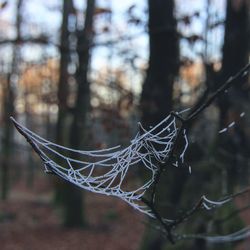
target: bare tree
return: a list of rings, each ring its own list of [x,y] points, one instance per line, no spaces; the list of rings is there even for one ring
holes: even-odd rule
[[[150,29],[150,58],[147,78],[146,78],[141,101],[143,114],[142,119],[147,128],[151,125],[155,126],[148,131],[142,126],[136,136],[131,142],[131,146],[124,149],[118,147],[101,150],[85,151],[78,150],[82,143],[86,142],[85,127],[90,98],[89,89],[90,85],[87,76],[90,57],[90,47],[92,42],[94,1],[89,0],[84,28],[78,35],[78,45],[79,67],[77,72],[78,88],[76,104],[74,110],[74,117],[71,129],[70,145],[76,149],[69,149],[45,140],[13,120],[17,129],[28,141],[41,158],[47,170],[84,189],[94,192],[118,197],[125,201],[135,208],[154,219],[159,226],[153,237],[150,229],[145,249],[163,249],[164,237],[172,243],[185,239],[193,239],[202,241],[200,246],[204,247],[204,241],[213,242],[222,242],[241,239],[250,234],[250,229],[247,228],[227,237],[212,237],[198,234],[192,235],[178,234],[176,228],[188,222],[201,210],[212,210],[224,205],[243,194],[249,192],[249,188],[232,195],[227,196],[215,201],[209,200],[206,196],[202,196],[189,210],[176,213],[176,209],[168,209],[159,202],[161,200],[178,205],[189,168],[185,166],[184,157],[188,144],[187,133],[192,122],[221,95],[235,84],[244,81],[250,70],[250,63],[238,70],[236,74],[224,81],[219,83],[213,92],[203,98],[201,102],[188,112],[182,114],[171,111],[172,107],[172,93],[175,74],[178,70],[178,43],[173,1],[149,1],[150,13],[149,25]],[[142,167],[146,167],[153,173],[150,181],[136,190],[128,191],[122,185],[128,170],[140,162]],[[76,214],[82,211],[81,195],[72,188],[66,195],[66,205],[68,209],[68,226],[81,225],[82,221],[81,214]],[[62,165],[49,157],[54,153],[67,164]],[[95,174],[95,169],[101,166],[106,173],[102,175]],[[85,157],[83,161],[77,161],[77,154]],[[166,211],[170,215],[173,219],[166,218]],[[65,152],[72,152],[70,156],[64,155]],[[174,54],[172,60],[166,55]],[[72,164],[78,162],[77,168]],[[171,169],[166,176],[164,172]],[[173,168],[180,165],[184,168]]]
[[[86,120],[90,105],[90,82],[88,78],[90,57],[91,53],[91,48],[93,40],[93,24],[95,5],[95,0],[88,0],[87,3],[84,26],[82,30],[78,30],[77,37],[77,46],[78,64],[78,68],[76,73],[77,89],[77,93],[75,106],[73,110],[73,118],[70,130],[70,136],[69,140],[70,146],[79,149],[85,143],[86,145]],[[84,222],[83,215],[83,194],[80,189],[79,189],[71,185],[67,187],[66,193],[64,197],[65,201],[64,205],[66,210],[65,219],[65,224],[68,226],[82,226]]]
[[[250,46],[250,7],[249,2],[244,0],[242,1],[228,0],[227,2],[226,15],[224,40],[222,62],[222,66],[219,77],[221,81],[225,81],[226,77],[229,75],[239,71],[249,60]],[[226,168],[228,172],[228,188],[233,187],[236,181],[236,177],[241,170],[241,174],[246,173],[247,169],[246,168],[249,156],[248,157],[250,146],[248,141],[249,137],[246,126],[242,121],[241,126],[236,125],[230,136],[226,135],[222,135],[218,145],[220,149],[222,148],[226,151],[228,155],[234,155],[234,157],[229,159],[225,156],[226,164]],[[219,99],[218,104],[220,112],[220,118],[219,122],[221,129],[234,120],[238,120],[241,113],[246,111],[249,107],[249,89],[247,79],[243,85],[239,83],[234,85],[232,91],[230,91]],[[239,158],[244,159],[244,163],[238,161]]]
[[[70,52],[70,43],[69,39],[70,33],[68,29],[70,13],[74,12],[73,1],[69,0],[63,2],[63,14],[62,21],[61,30],[60,63],[59,81],[58,88],[58,114],[56,142],[63,144],[66,144],[64,140],[65,138],[65,119],[69,112],[68,105],[69,85],[68,81],[69,76],[68,69],[69,66],[71,53]]]
[[[17,129],[28,141],[44,163],[45,168],[48,172],[53,173],[70,182],[84,189],[94,192],[119,197],[141,212],[156,220],[160,226],[160,230],[171,243],[183,239],[200,239],[216,243],[240,240],[250,235],[250,227],[242,229],[235,233],[224,237],[217,237],[202,235],[191,235],[179,234],[175,232],[176,227],[185,223],[202,209],[211,210],[222,206],[232,201],[237,197],[249,192],[249,187],[235,194],[226,196],[216,201],[210,200],[204,195],[188,210],[184,211],[173,219],[166,218],[165,214],[157,206],[155,195],[160,182],[167,167],[173,165],[174,154],[179,154],[180,162],[184,164],[184,156],[188,146],[187,135],[188,126],[191,121],[195,119],[221,95],[240,79],[244,79],[248,74],[250,70],[250,62],[233,76],[232,76],[207,98],[200,106],[193,109],[184,117],[178,113],[173,112],[161,122],[149,131],[145,131],[142,126],[144,134],[136,136],[131,142],[131,146],[120,150],[120,146],[102,150],[83,151],[67,148],[57,144],[45,140],[17,122],[12,118],[13,123]],[[121,186],[127,173],[129,168],[140,161],[143,162],[147,168],[151,170],[153,174],[150,180],[138,188],[133,191],[127,191]],[[84,157],[88,157],[93,159],[86,161],[80,161],[71,157],[67,156],[68,151]],[[100,166],[104,167],[108,167],[107,172],[103,175],[95,176],[94,173],[95,168]],[[186,139],[186,144],[180,155],[177,150],[182,138]],[[52,154],[58,156],[67,163],[66,167],[54,159]],[[166,145],[165,149],[159,149],[156,145]],[[80,168],[73,168],[72,164],[77,162]],[[148,189],[150,195],[143,196]],[[160,126],[165,123],[165,127],[159,130]],[[140,152],[142,148],[147,152]],[[102,159],[96,162],[96,158]],[[145,206],[140,205],[141,201]],[[115,180],[119,180],[118,185]]]
[[[8,197],[9,183],[9,166],[10,168],[9,162],[11,153],[12,129],[9,123],[9,116],[14,115],[15,111],[14,105],[16,88],[18,83],[18,65],[20,58],[20,48],[18,44],[13,45],[12,60],[10,70],[8,74],[7,80],[4,91],[3,110],[3,134],[2,145],[3,145],[1,173],[1,180],[2,190],[1,195],[2,199],[6,199]],[[18,0],[16,8],[16,36],[17,40],[21,39],[21,34],[22,12],[22,8],[23,0]]]
[[[68,106],[69,90],[69,75],[68,70],[71,60],[71,53],[72,55],[70,40],[70,36],[71,34],[68,28],[69,26],[70,15],[76,14],[73,5],[73,1],[64,0],[63,5],[63,13],[61,29],[61,43],[59,47],[60,49],[60,70],[58,90],[58,115],[56,136],[56,140],[58,144],[68,145],[70,140],[68,130],[68,121],[72,114]],[[84,222],[83,216],[82,192],[71,186],[67,183],[56,183],[56,201],[62,203],[64,226],[74,227],[83,226]]]
[[[154,0],[148,0],[149,16],[148,24],[149,32],[149,63],[146,78],[144,82],[141,97],[142,124],[147,128],[156,124],[167,116],[173,108],[173,87],[175,79],[178,73],[179,65],[179,48],[176,19],[174,15],[174,1]],[[168,200],[171,202],[176,203],[178,199],[178,195],[181,191],[181,185],[176,185],[177,182],[171,183],[177,187],[175,189],[174,186],[170,187],[170,180],[164,179],[158,188],[156,199],[159,200]],[[145,234],[145,238],[142,249],[161,249],[162,245],[164,241],[160,234],[156,233],[150,226]],[[180,192],[170,193],[166,190],[175,190],[180,188]],[[167,214],[166,208],[161,208],[162,212],[164,209]],[[179,183],[184,183],[183,181]]]
[[[149,63],[146,78],[144,82],[141,97],[142,123],[147,127],[148,127],[157,123],[165,117],[172,109],[172,100],[173,84],[178,73],[179,63],[179,53],[178,36],[176,28],[176,20],[174,16],[174,1],[166,1],[158,0],[154,1],[148,0],[149,14],[149,19],[148,23],[149,33]]]

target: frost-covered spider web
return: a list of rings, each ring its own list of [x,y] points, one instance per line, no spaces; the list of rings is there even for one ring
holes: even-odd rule
[[[28,141],[44,163],[46,172],[51,172],[76,185],[86,190],[96,193],[115,196],[120,198],[139,211],[148,215],[154,217],[150,210],[147,206],[142,205],[141,200],[145,193],[150,187],[154,181],[158,168],[157,164],[167,159],[172,149],[177,136],[178,128],[176,124],[176,119],[173,115],[169,115],[157,125],[148,131],[139,124],[140,130],[132,141],[129,146],[123,148],[119,146],[105,149],[89,151],[76,150],[59,145],[49,141],[41,137],[11,118],[17,129]],[[137,187],[128,187],[126,177],[134,167],[145,168],[149,174],[149,178],[143,183],[137,184]],[[184,151],[181,156],[183,161]],[[186,151],[187,144],[184,149]]]

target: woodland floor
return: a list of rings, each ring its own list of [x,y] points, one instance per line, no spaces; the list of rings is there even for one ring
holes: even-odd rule
[[[51,178],[36,177],[35,182],[32,188],[28,188],[23,182],[19,181],[12,186],[10,196],[8,200],[0,203],[0,249],[5,250],[87,250],[135,250],[139,247],[144,229],[143,217],[123,202],[115,198],[86,193],[86,212],[88,223],[88,227],[84,229],[66,229],[61,226],[60,216],[60,212],[51,202],[53,195],[51,183]]]
[[[33,186],[29,188],[24,179],[26,178],[21,178],[12,185],[9,200],[0,202],[0,250],[101,250],[138,250],[140,245],[145,227],[143,216],[123,202],[118,199],[101,195],[97,195],[87,192],[85,193],[86,215],[88,223],[88,227],[81,229],[67,229],[61,226],[61,221],[60,210],[52,204],[53,196],[53,184],[56,177],[49,177],[43,173],[35,177]],[[243,207],[249,204],[250,194],[248,193],[236,201],[237,207]],[[237,245],[236,250],[250,250],[250,237],[243,242]],[[249,209],[241,213],[241,217],[246,224],[250,225],[250,213]]]

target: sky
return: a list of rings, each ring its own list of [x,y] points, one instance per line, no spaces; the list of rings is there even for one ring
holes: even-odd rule
[[[148,56],[148,38],[147,34],[142,32],[142,27],[128,24],[126,15],[126,11],[131,5],[136,4],[136,13],[143,19],[146,24],[147,18],[145,11],[147,8],[147,0],[97,0],[97,5],[101,7],[112,8],[112,17],[111,22],[106,16],[98,17],[98,21],[96,21],[96,26],[100,27],[106,23],[113,32],[108,35],[99,35],[96,39],[96,43],[111,40],[117,40],[118,42],[114,47],[113,51],[103,46],[98,46],[93,50],[92,61],[92,67],[96,70],[103,68],[107,63],[115,65],[118,67],[126,67],[123,58],[116,52],[128,49],[134,50],[139,55],[135,62],[140,66],[146,64]],[[61,0],[24,0],[23,13],[24,23],[29,24],[29,28],[23,29],[23,34],[31,33],[33,36],[37,35],[41,32],[46,32],[49,36],[50,40],[58,43],[59,33],[61,22]],[[180,0],[176,0],[176,16],[179,17],[186,14],[191,14],[197,11],[200,13],[199,18],[194,18],[190,26],[178,25],[181,32],[187,36],[194,34],[203,35],[206,17],[206,5],[208,1],[212,3],[211,13],[217,12],[217,19],[224,19],[225,0]],[[213,31],[209,34],[208,49],[213,57],[217,59],[220,57],[220,52],[222,44],[223,34],[223,28],[222,27]],[[44,53],[53,56],[59,56],[57,49],[52,46],[42,49],[38,46],[28,46],[23,51],[24,55],[31,60],[39,59]],[[181,41],[181,55],[194,59],[199,59],[199,53],[204,52],[204,46],[203,42],[198,42],[192,47],[185,39]],[[15,23],[15,12],[16,0],[9,0],[7,7],[0,12],[0,22]],[[125,42],[120,42],[118,37],[125,34],[128,35],[139,34],[133,41]],[[8,38],[15,38],[15,32],[12,27],[7,25],[7,31],[1,32],[0,26],[0,37],[3,32]],[[77,9],[84,10],[86,1],[80,0],[73,0]]]
[[[59,30],[61,22],[61,15],[60,11],[54,11],[60,9],[62,0],[52,0],[48,1],[44,0],[24,0],[24,10],[23,14],[25,22],[30,24],[30,29],[34,33],[45,29],[51,36],[54,36],[55,32]],[[197,11],[201,11],[201,18],[194,20],[190,27],[185,27],[187,35],[190,32],[202,33],[204,24],[203,20],[205,19],[206,13],[204,13],[205,8],[208,1],[212,3],[215,9],[223,16],[225,4],[225,0],[186,0],[187,1],[180,0],[176,0],[176,12],[177,16],[184,14],[191,14]],[[126,31],[133,32],[134,26],[131,31],[131,26],[128,28],[125,17],[125,12],[129,7],[135,3],[138,8],[144,10],[147,8],[147,0],[124,0],[120,1],[114,0],[97,0],[97,5],[103,7],[109,7],[113,10],[112,21],[121,31],[126,32]],[[9,0],[7,7],[0,12],[0,20],[4,20],[8,22],[14,23],[15,17],[15,8],[16,0]],[[85,1],[81,0],[75,0],[74,3],[78,9],[85,9]],[[140,44],[147,44],[147,36],[143,35],[139,41]],[[10,30],[8,35],[12,37],[15,35],[15,32]]]

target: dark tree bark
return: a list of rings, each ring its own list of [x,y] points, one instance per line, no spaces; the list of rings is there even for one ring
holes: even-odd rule
[[[10,116],[14,116],[15,109],[14,105],[15,97],[15,88],[17,83],[18,67],[19,60],[20,56],[20,49],[18,44],[13,45],[13,51],[11,67],[11,71],[8,75],[6,85],[4,90],[4,94],[3,107],[4,107],[3,114],[3,134],[2,145],[3,151],[2,149],[1,178],[1,197],[4,201],[8,196],[9,186],[9,169],[10,165],[9,163],[11,152],[11,144],[13,132],[13,126],[11,126],[9,118]],[[21,31],[22,15],[21,11],[23,0],[18,0],[16,10],[16,37],[18,41],[21,37]]]
[[[65,145],[67,141],[65,134],[66,129],[65,125],[65,120],[68,114],[68,105],[67,103],[69,91],[69,87],[68,80],[69,76],[68,71],[68,67],[70,60],[70,44],[69,39],[70,33],[68,29],[69,19],[70,14],[73,12],[73,4],[72,0],[64,0],[63,5],[63,13],[61,29],[60,54],[60,70],[59,74],[58,93],[58,114],[57,129],[56,140],[58,144]]]
[[[247,0],[238,1],[234,0],[228,0],[227,4],[225,30],[222,63],[221,76],[220,74],[221,81],[225,81],[228,76],[233,75],[240,69],[247,64],[249,56],[250,40],[249,28],[250,24],[249,17],[249,4]],[[221,115],[220,125],[224,126],[228,123],[227,112],[230,108],[230,102],[232,103],[233,99],[230,95],[224,95],[219,104]],[[238,95],[238,99],[240,97],[246,98],[247,92],[242,89],[243,85],[239,83],[234,85],[232,93]]]
[[[172,0],[167,1],[163,0],[148,0],[149,12],[149,48],[150,52],[148,69],[141,96],[142,125],[146,128],[157,123],[167,116],[172,109],[172,105],[173,87],[175,79],[178,73],[179,65],[179,46],[176,25],[176,20],[174,14],[174,1]],[[182,186],[180,181],[177,186],[178,178],[174,179],[177,181],[170,183],[168,176],[162,176],[161,181],[158,186],[158,189],[156,197],[157,201],[173,203],[177,203],[178,197],[181,192]],[[160,233],[151,228],[147,228],[144,238],[142,248],[143,250],[148,249],[162,249],[164,240],[160,235]],[[166,214],[165,208],[158,207],[164,216]],[[169,192],[166,190],[174,190],[175,193]],[[172,175],[174,173],[168,173]]]
[[[87,143],[86,138],[86,119],[90,104],[90,83],[88,79],[90,56],[91,55],[90,50],[92,44],[93,36],[93,24],[95,5],[95,0],[88,0],[87,5],[85,17],[85,21],[83,30],[79,30],[77,36],[77,51],[79,64],[78,69],[76,73],[77,87],[77,92],[76,103],[74,108],[73,119],[70,130],[70,136],[69,140],[71,148],[79,149],[85,144]],[[81,226],[84,224],[83,211],[83,194],[81,190],[76,188],[72,185],[70,185],[67,190],[68,194],[66,192],[65,202],[66,214],[65,221],[65,225],[70,227]]]
[[[222,67],[220,74],[221,81],[223,81],[229,76],[234,74],[245,65],[247,64],[249,59],[250,39],[250,6],[249,1],[245,0],[240,1],[232,0],[228,0],[226,14],[225,33],[223,50]],[[235,124],[237,125],[232,129],[230,134],[225,134],[221,136],[218,146],[226,150],[228,154],[233,156],[235,159],[224,159],[226,165],[227,165],[229,181],[229,187],[233,187],[237,175],[239,176],[239,171],[244,171],[237,159],[240,156],[244,158],[248,158],[249,150],[250,146],[248,140],[248,136],[246,128],[243,122]],[[218,104],[220,112],[220,127],[222,128],[226,126],[234,120],[238,120],[241,112],[246,112],[249,108],[249,87],[240,80],[234,85],[231,91],[224,95],[220,98]]]
[[[179,58],[178,37],[176,29],[176,21],[174,15],[174,1],[154,0],[148,0],[149,12],[149,20],[148,24],[149,30],[149,48],[150,52],[148,69],[141,96],[142,123],[147,127],[155,124],[167,116],[172,109],[172,96],[174,80],[178,72],[179,64]]]
[[[73,121],[71,129],[70,144],[76,148],[79,148],[84,142],[86,123],[86,117],[89,110],[90,104],[90,83],[88,79],[89,66],[91,51],[90,51],[93,40],[93,22],[95,6],[95,0],[87,0],[87,7],[86,11],[85,22],[83,30],[79,30],[77,35],[78,39],[77,50],[79,64],[78,69],[76,73],[77,85],[77,94],[75,107]]]
[[[246,65],[248,63],[249,57],[250,40],[249,27],[250,23],[249,16],[249,2],[246,0],[237,1],[235,0],[228,0],[227,3],[225,31],[222,64],[222,76],[224,81],[229,75],[233,75]]]
[[[68,119],[72,114],[70,112],[68,107],[69,87],[69,77],[68,68],[70,61],[71,57],[70,42],[70,31],[68,30],[69,20],[70,14],[74,14],[73,0],[64,0],[63,7],[63,13],[61,31],[61,41],[60,52],[61,56],[60,61],[60,71],[58,91],[58,105],[59,109],[58,114],[57,129],[56,140],[58,144],[62,145],[66,145],[71,144],[72,148],[76,145],[72,145],[69,136],[67,123]],[[56,183],[56,201],[62,204],[63,209],[64,213],[63,212],[64,225],[68,227],[80,227],[84,226],[83,199],[83,195],[81,191],[72,185],[68,183],[61,183],[59,180],[59,183]]]
[[[4,91],[5,95],[4,93],[3,108],[4,106],[3,115],[3,134],[2,145],[2,149],[1,176],[1,199],[5,201],[8,197],[9,189],[9,171],[10,163],[9,165],[11,150],[11,143],[13,131],[9,123],[9,117],[14,114],[14,107],[13,102],[15,97],[13,88],[11,86],[11,82],[10,77],[11,79],[11,74],[9,74],[8,77]]]

